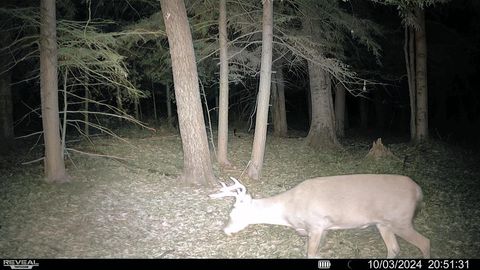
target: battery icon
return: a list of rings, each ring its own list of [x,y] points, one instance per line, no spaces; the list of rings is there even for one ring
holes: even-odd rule
[[[318,263],[318,269],[330,269],[331,265],[331,262],[328,260],[319,260]]]

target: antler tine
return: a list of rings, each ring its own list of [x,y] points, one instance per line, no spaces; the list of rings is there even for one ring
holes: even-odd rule
[[[235,184],[231,187],[235,187],[236,189],[240,189],[239,194],[244,195],[246,194],[246,187],[242,184],[235,178],[234,177],[230,177],[231,180],[234,181]]]
[[[232,177],[229,177],[234,181],[234,185],[230,186],[227,186],[224,182],[220,182],[222,186],[219,193],[208,195],[212,198],[213,198],[230,197],[228,196],[236,197],[237,199],[242,197],[246,195],[246,190],[245,186],[241,184],[238,180]]]
[[[221,193],[211,194],[208,196],[211,198],[217,198],[228,197],[232,196],[233,197],[237,197],[238,195],[237,193],[233,192],[219,192]]]

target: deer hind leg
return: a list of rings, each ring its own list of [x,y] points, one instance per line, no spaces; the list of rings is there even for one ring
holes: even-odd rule
[[[317,229],[309,232],[308,237],[308,241],[307,256],[308,258],[312,258],[316,256],[318,248],[322,239],[324,234],[324,230],[322,229]]]
[[[420,249],[425,259],[430,257],[430,240],[419,233],[414,229],[412,224],[410,224],[400,227],[396,227],[394,232],[399,236]]]
[[[395,235],[389,226],[380,224],[376,225],[380,233],[387,248],[387,258],[395,258],[398,254],[400,250],[398,243],[396,239]]]

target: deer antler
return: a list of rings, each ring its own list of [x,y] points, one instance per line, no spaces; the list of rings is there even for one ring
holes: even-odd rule
[[[226,184],[222,182],[220,182],[222,186],[219,193],[209,195],[210,198],[215,198],[230,197],[235,197],[237,201],[243,198],[246,194],[246,190],[245,186],[241,184],[238,180],[232,177],[229,178],[234,181],[234,185],[230,186],[226,186]]]

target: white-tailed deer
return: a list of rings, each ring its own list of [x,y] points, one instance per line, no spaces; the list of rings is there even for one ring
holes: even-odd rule
[[[422,200],[422,192],[420,187],[409,177],[398,175],[362,174],[324,177],[320,177],[307,180],[287,191],[272,197],[260,199],[254,199],[246,193],[246,188],[234,178],[231,177],[235,184],[227,187],[223,182],[220,193],[210,195],[211,199],[232,196],[236,198],[236,202],[230,214],[230,219],[223,231],[229,235],[242,230],[251,224],[275,224],[288,226],[293,228],[302,235],[308,235],[307,256],[314,257],[316,253],[323,234],[327,230],[358,228],[364,228],[371,225],[376,225],[385,243],[388,252],[387,257],[394,258],[399,252],[399,247],[395,235],[399,236],[419,248],[426,259],[430,256],[430,241],[414,229],[413,220],[417,205]]]

